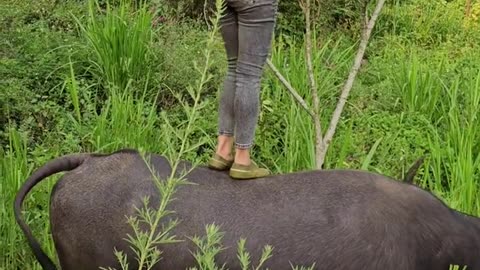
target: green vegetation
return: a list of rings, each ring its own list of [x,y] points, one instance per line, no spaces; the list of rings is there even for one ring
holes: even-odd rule
[[[64,154],[81,151],[110,152],[127,146],[200,163],[206,162],[214,149],[216,134],[217,100],[226,66],[221,38],[208,29],[203,18],[203,1],[190,0],[176,1],[153,0],[127,8],[124,1],[28,1],[5,0],[0,7],[0,195],[6,206],[0,210],[0,269],[39,269],[13,217],[13,199],[18,189],[34,169],[51,159]],[[422,156],[427,157],[416,178],[418,184],[439,196],[455,209],[479,216],[480,150],[480,1],[473,1],[472,15],[464,16],[464,1],[394,0],[386,4],[373,33],[364,64],[356,81],[326,159],[325,168],[361,168],[400,178],[412,163]],[[314,162],[314,129],[308,114],[297,104],[275,76],[266,68],[262,88],[262,108],[253,156],[277,174],[313,168]],[[335,106],[341,86],[347,76],[358,41],[360,19],[358,1],[336,0],[320,5],[316,33],[318,45],[313,51],[324,129]],[[305,64],[302,31],[303,21],[298,4],[285,2],[280,4],[280,13],[271,60],[306,100],[311,105]],[[25,201],[25,217],[50,257],[56,258],[48,222],[48,200],[57,176],[39,185]],[[220,247],[220,229],[206,224],[206,239],[196,238],[198,269],[216,269],[212,258]],[[247,268],[251,268],[243,241],[239,239],[239,257]],[[167,234],[165,238],[149,239],[170,242]],[[269,256],[269,246],[265,250],[265,259]]]

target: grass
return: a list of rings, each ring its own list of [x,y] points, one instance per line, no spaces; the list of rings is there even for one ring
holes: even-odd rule
[[[438,103],[441,97],[440,97],[442,86],[437,75],[442,73],[442,63],[437,67],[428,66],[421,63],[417,56],[413,54],[410,61],[403,62],[399,74],[396,74],[395,80],[398,92],[402,94],[402,97],[404,109],[403,110],[410,113],[415,112],[419,112],[427,117],[428,119],[439,118],[442,113],[438,109]]]
[[[2,196],[11,205],[13,205],[13,199],[17,190],[18,190],[30,171],[30,169],[27,164],[27,153],[25,141],[20,136],[18,132],[12,130],[9,135],[10,139],[8,148],[15,150],[13,151],[8,151],[1,149],[0,152],[2,158],[0,162],[0,179],[8,181],[0,185],[0,189]],[[1,255],[3,253],[2,268],[11,269],[20,263],[21,258],[18,253],[17,242],[19,238],[19,232],[15,227],[15,222],[12,211],[4,206],[1,210],[2,223],[0,225],[0,235],[2,236]]]
[[[92,0],[88,0],[89,7],[88,20],[85,25],[80,19],[75,17],[78,24],[87,38],[88,44],[88,49],[92,51],[93,55],[90,61],[94,72],[99,78],[104,78],[109,86],[119,89],[125,89],[130,80],[136,80],[145,77],[148,69],[150,53],[149,49],[153,38],[153,31],[152,27],[153,19],[153,14],[148,10],[148,6],[144,1],[140,1],[136,9],[133,1],[121,0],[118,8],[112,7],[109,0],[106,4],[105,16],[96,15],[101,8],[98,1]]]
[[[456,208],[466,212],[476,214],[480,212],[478,197],[478,179],[480,175],[480,143],[478,139],[480,136],[480,93],[480,73],[472,74],[472,80],[462,84],[458,79],[454,80],[449,86],[445,86],[446,97],[443,101],[442,107],[444,116],[441,121],[444,127],[445,133],[441,134],[437,131],[430,142],[430,149],[432,149],[432,156],[435,157],[432,161],[432,170],[437,179],[446,179],[446,184],[436,180],[436,189],[442,192],[448,191],[450,198],[455,204]],[[459,93],[460,89],[464,89],[463,95]],[[433,179],[429,179],[432,185]]]
[[[16,21],[1,34],[6,37],[21,35],[21,40],[35,39],[39,32],[46,34],[44,39],[68,36],[64,44],[56,49],[59,58],[40,52],[53,49],[44,44],[13,42],[7,44],[1,72],[9,78],[7,84],[0,84],[0,96],[13,104],[21,104],[22,113],[12,113],[14,106],[8,105],[8,118],[0,119],[5,125],[0,130],[0,168],[0,196],[5,199],[7,207],[0,209],[0,269],[39,269],[13,217],[13,199],[16,192],[34,168],[59,155],[77,151],[110,152],[126,146],[168,155],[172,160],[183,158],[196,162],[205,162],[213,151],[215,141],[216,119],[216,111],[219,82],[225,72],[220,38],[196,27],[162,25],[159,29],[150,27],[153,18],[145,6],[132,8],[124,5],[119,9],[108,5],[102,16],[95,1],[87,1],[85,5],[68,3],[58,8],[63,12],[50,17],[45,15],[32,25]],[[396,1],[388,6],[376,29],[368,53],[368,62],[360,72],[326,160],[327,168],[355,168],[369,170],[400,178],[408,167],[422,155],[427,157],[416,179],[417,184],[440,196],[450,207],[475,215],[480,215],[479,185],[480,181],[480,103],[479,43],[473,20],[465,28],[458,1],[451,1],[444,5],[429,1],[414,0],[403,3]],[[314,159],[313,127],[308,115],[293,99],[274,76],[267,69],[262,85],[262,108],[253,154],[254,158],[277,173],[285,173],[312,168]],[[323,124],[325,128],[352,60],[354,43],[347,34],[338,32],[319,36],[319,47],[314,51],[315,75],[318,79]],[[272,51],[272,61],[310,104],[302,37],[278,35]],[[50,257],[56,258],[47,220],[49,195],[57,176],[38,186],[25,202],[25,214],[28,222]],[[205,224],[205,237],[191,237],[197,245],[197,269],[222,269],[212,260],[221,249],[222,229],[212,224]],[[239,239],[239,259],[246,269],[257,268],[262,262],[250,262],[244,239]],[[63,22],[71,29],[71,21],[80,26],[78,33],[71,30],[58,33],[58,27],[47,27],[51,17]],[[34,83],[34,73],[51,75],[47,84]],[[166,69],[157,69],[155,55],[162,51]],[[65,15],[64,8],[75,6],[86,12]],[[35,54],[37,64],[30,65],[22,58],[28,53]],[[168,91],[173,100],[169,106],[162,106],[166,95],[160,89]],[[47,87],[38,98],[33,93],[42,85]],[[12,14],[22,19],[21,7]],[[166,45],[177,43],[178,48],[172,50]],[[270,246],[266,246],[265,259],[269,257]],[[75,48],[75,54],[61,48]],[[433,19],[432,14],[441,16],[443,20]],[[193,41],[185,42],[183,38],[191,36]],[[105,100],[97,97],[107,92]]]
[[[279,172],[291,172],[296,170],[312,168],[315,161],[314,144],[314,130],[307,112],[300,106],[294,102],[288,93],[277,79],[268,74],[265,85],[262,91],[263,109],[259,120],[265,124],[269,122],[273,123],[277,122],[274,129],[264,130],[258,133],[273,133],[271,137],[282,139],[276,146],[280,152],[273,165]],[[353,53],[352,46],[345,46],[345,42],[342,38],[335,40],[329,37],[321,47],[313,51],[312,60],[316,63],[326,63],[326,65],[315,65],[316,77],[323,78],[318,82],[319,96],[325,106],[321,110],[324,130],[335,103],[335,90],[338,90],[343,77],[348,68]],[[279,38],[274,46],[272,54],[272,61],[276,66],[285,67],[282,71],[295,89],[303,96],[308,104],[312,104],[307,80],[307,73],[305,59],[299,56],[303,54],[305,48],[293,45],[299,41],[292,41]],[[274,118],[282,111],[287,112],[279,119]],[[278,104],[288,104],[285,106],[278,106]]]

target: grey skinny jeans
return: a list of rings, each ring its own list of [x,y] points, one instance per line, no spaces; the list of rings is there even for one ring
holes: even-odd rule
[[[264,65],[270,49],[276,18],[278,0],[225,0],[226,10],[221,19],[221,31],[227,56],[228,66],[227,74],[223,84],[223,90],[220,98],[219,111],[219,125],[218,129],[219,135],[235,136],[235,148],[248,149],[253,145],[254,138],[260,107],[260,83]]]

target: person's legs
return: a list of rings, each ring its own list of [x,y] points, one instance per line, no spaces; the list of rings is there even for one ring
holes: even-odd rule
[[[226,12],[221,21],[221,31],[225,46],[228,62],[228,71],[224,83],[224,88],[220,99],[219,110],[219,133],[216,154],[210,162],[210,167],[218,169],[224,169],[232,166],[230,175],[235,178],[253,178],[269,175],[267,170],[258,168],[256,164],[250,160],[250,155],[249,151],[253,143],[259,112],[260,82],[265,62],[271,47],[271,41],[275,24],[277,5],[277,0],[227,0],[228,5]],[[231,148],[234,142],[236,150],[234,161],[230,159]],[[235,143],[233,138],[235,133]]]
[[[236,66],[238,55],[238,25],[236,14],[233,8],[227,5],[225,13],[222,17],[220,22],[221,24],[220,28],[224,43],[228,65],[227,73],[223,83],[223,90],[220,97],[218,123],[219,121],[218,134],[218,142],[216,152],[217,155],[226,160],[232,160],[231,154],[232,146],[234,141],[233,137],[234,133],[234,103],[236,83]]]
[[[264,65],[270,49],[276,17],[277,5],[277,0],[227,0],[235,10],[237,14],[238,28],[238,58],[236,62],[236,85],[234,99],[234,110],[233,115],[234,121],[235,145],[236,151],[233,165],[231,162],[230,176],[237,179],[248,179],[262,177],[269,175],[269,171],[258,167],[257,164],[250,159],[250,148],[252,147],[260,108],[260,84]]]
[[[250,0],[252,2],[243,6],[239,4],[236,10],[238,14],[238,38],[239,42],[238,53],[238,58],[236,68],[236,88],[234,105],[235,133],[236,137],[235,142],[236,151],[235,158],[235,163],[242,165],[248,165],[251,163],[249,150],[253,144],[255,131],[258,119],[259,110],[260,84],[264,65],[269,52],[276,18],[277,0]],[[240,0],[240,2],[244,2],[249,0]]]

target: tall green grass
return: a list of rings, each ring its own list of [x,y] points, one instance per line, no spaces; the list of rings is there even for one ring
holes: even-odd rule
[[[102,12],[98,0],[88,0],[89,6],[88,20],[85,24],[78,17],[76,20],[86,38],[88,45],[88,49],[92,51],[93,55],[90,61],[94,72],[101,81],[106,81],[107,86],[119,89],[125,89],[131,80],[139,80],[145,77],[148,73],[150,61],[150,50],[154,35],[152,27],[153,16],[148,8],[147,2],[143,1],[121,0],[118,8],[111,6],[110,1],[106,1],[106,10]],[[100,15],[97,13],[105,13]]]
[[[399,72],[394,74],[395,81],[397,88],[396,90],[403,96],[401,96],[403,103],[404,111],[410,113],[417,112],[423,114],[429,119],[434,120],[440,118],[442,113],[439,102],[442,97],[442,86],[439,75],[442,73],[443,67],[443,62],[440,63],[438,67],[432,67],[431,63],[425,64],[420,61],[417,55],[413,53],[410,61],[406,61],[402,63]]]
[[[27,139],[25,135],[14,129],[9,129],[8,137],[9,139],[9,144],[4,146],[0,146],[0,196],[4,205],[0,210],[0,234],[1,238],[0,247],[0,269],[41,269],[37,265],[33,265],[34,258],[32,254],[24,241],[24,237],[23,233],[18,226],[15,220],[13,210],[13,204],[16,194],[41,159],[32,160],[31,151],[27,145]],[[34,234],[39,240],[43,248],[52,258],[56,258],[56,254],[54,248],[49,229],[48,216],[45,212],[47,202],[53,183],[42,183],[37,189],[37,193],[26,199],[24,204],[25,208],[30,210],[25,211],[24,215],[26,222],[35,229]],[[55,153],[49,153],[48,156]]]
[[[0,147],[0,179],[2,183],[0,186],[0,193],[4,202],[6,207],[0,208],[0,234],[2,237],[2,243],[0,246],[0,254],[2,254],[2,265],[7,269],[12,269],[21,263],[22,256],[18,256],[18,250],[17,246],[21,238],[19,229],[16,225],[12,209],[14,199],[15,195],[30,171],[27,165],[27,154],[25,140],[22,140],[17,132],[11,131],[9,134],[9,145],[4,149]]]
[[[278,172],[290,172],[305,169],[312,169],[315,161],[314,143],[315,139],[313,122],[308,113],[298,104],[294,100],[280,82],[272,74],[267,73],[265,80],[265,86],[262,90],[263,110],[259,121],[269,127],[267,123],[272,119],[278,121],[274,130],[262,130],[263,133],[273,132],[272,136],[279,140],[276,146],[277,150],[281,155],[272,159]],[[345,40],[341,38],[334,39],[330,37],[316,49],[312,50],[312,60],[315,64],[314,71],[318,84],[319,97],[322,105],[320,109],[323,129],[327,127],[330,115],[336,105],[335,101],[339,94],[339,87],[346,73],[352,58],[353,47],[347,44]],[[311,95],[309,87],[305,58],[303,56],[305,50],[303,45],[296,40],[286,40],[279,38],[272,50],[272,61],[291,84],[311,107]],[[280,114],[280,118],[275,117]]]
[[[425,181],[438,192],[448,195],[449,200],[452,206],[461,211],[476,215],[480,214],[479,186],[480,178],[480,73],[472,74],[472,80],[462,83],[458,77],[444,87],[446,98],[442,100],[443,117],[440,123],[440,128],[436,130],[435,136],[429,140],[432,156],[429,169],[432,173],[426,175]]]
[[[85,136],[89,146],[84,148],[93,151],[110,151],[123,147],[138,148],[142,148],[154,151],[158,151],[165,146],[162,142],[165,134],[156,128],[160,120],[157,114],[157,109],[154,103],[145,97],[145,94],[134,95],[128,86],[124,91],[112,91],[105,103],[100,114],[94,118],[90,124],[89,128],[86,132]]]
[[[422,185],[431,189],[440,195],[447,197],[453,207],[462,211],[474,214],[480,214],[480,205],[478,185],[480,180],[480,73],[474,69],[465,69],[465,74],[452,72],[445,76],[445,68],[433,68],[420,63],[420,60],[415,56],[401,66],[395,81],[404,111],[411,114],[420,113],[426,120],[426,128],[432,131],[428,139],[429,158],[426,163],[427,172],[421,180]],[[450,66],[452,65],[445,55],[439,62]]]

